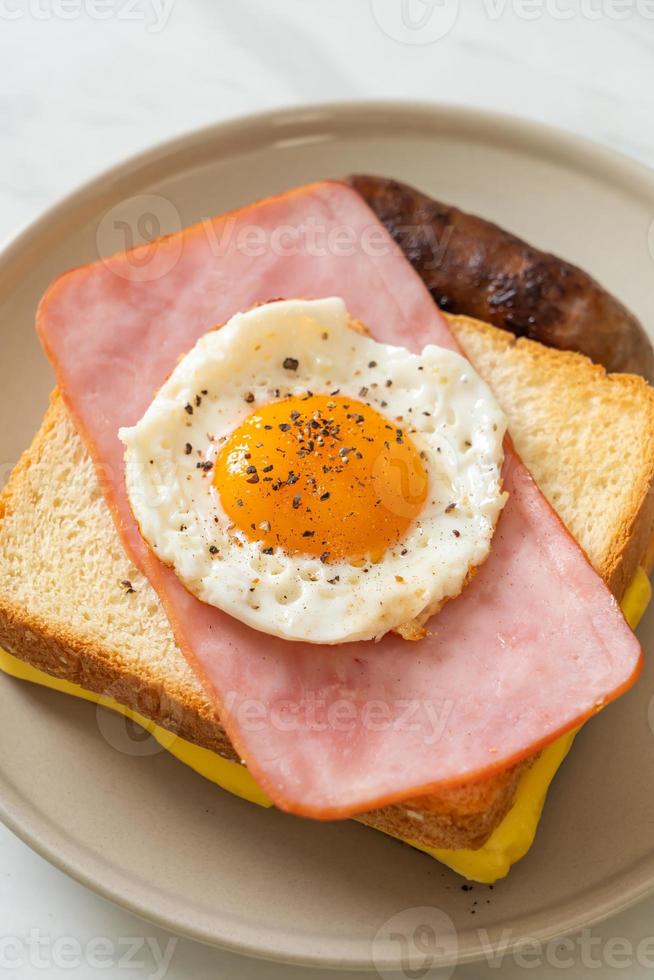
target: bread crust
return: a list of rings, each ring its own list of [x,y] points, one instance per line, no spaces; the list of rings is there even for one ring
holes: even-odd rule
[[[538,342],[524,338],[516,338],[513,334],[467,316],[457,316],[445,314],[451,329],[475,365],[474,353],[466,349],[466,337],[471,331],[477,336],[484,337],[487,344],[501,353],[513,349],[532,362],[536,371],[547,374],[555,362],[557,371],[569,378],[570,385],[584,385],[590,389],[593,385],[619,385],[625,396],[645,403],[640,419],[642,426],[641,442],[643,458],[624,507],[613,528],[612,536],[603,554],[593,556],[592,563],[616,598],[620,600],[633,577],[639,564],[654,546],[654,390],[642,377],[630,374],[609,374],[604,367],[593,363],[587,356],[571,351],[552,351]],[[529,468],[529,458],[521,453],[524,460]]]
[[[88,455],[71,423],[59,394],[55,392],[41,427],[29,449],[23,454],[0,498],[0,644],[17,657],[39,669],[97,693],[110,696],[181,737],[231,760],[238,760],[214,710],[179,653],[181,678],[172,676],[165,666],[159,672],[146,669],[148,663],[134,665],[127,661],[117,643],[109,643],[63,618],[43,616],[16,597],[9,581],[12,574],[31,575],[34,562],[13,552],[9,562],[12,519],[21,517],[31,507],[49,517],[52,508],[43,486],[48,466],[65,451],[75,455],[76,465],[86,467],[71,507],[90,507],[78,494],[94,499],[101,494]],[[511,808],[521,775],[534,762],[534,757],[475,783],[388,806],[359,816],[359,821],[429,848],[480,848]],[[642,400],[642,422],[652,453],[643,463],[605,553],[594,564],[619,599],[650,542],[654,516],[654,394],[640,378],[621,377],[618,383]],[[515,347],[545,373],[556,358],[558,368],[589,378],[588,371],[602,384],[609,382],[604,371],[577,354],[555,352],[464,317],[450,317],[450,325],[465,349],[465,338],[473,335],[488,349],[503,353]],[[134,570],[131,574],[137,587],[123,599],[157,610],[157,635],[168,631],[170,650],[175,658],[174,640],[151,585]],[[118,538],[106,507],[101,536]],[[110,580],[118,582],[125,573],[111,565]]]

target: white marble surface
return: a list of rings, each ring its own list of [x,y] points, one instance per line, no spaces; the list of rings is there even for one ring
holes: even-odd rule
[[[424,28],[406,27],[401,18],[402,0],[231,0],[0,0],[0,239],[9,237],[56,199],[107,166],[156,142],[194,127],[255,110],[307,102],[374,97],[412,97],[488,107],[552,123],[589,136],[654,166],[654,3],[641,0],[483,0],[474,3],[438,0]],[[160,957],[173,954],[165,974],[170,980],[236,976],[261,980],[303,977],[310,972],[246,961],[181,940],[169,947],[170,936],[101,900],[48,865],[0,827],[0,977],[161,977]],[[594,929],[568,952],[553,946],[520,961],[508,956],[500,969],[484,965],[459,968],[454,975],[461,978],[580,975],[645,977],[651,972],[643,957],[653,955],[654,899]],[[411,0],[410,17],[431,13],[424,0]],[[127,938],[140,938],[140,948],[130,955]]]

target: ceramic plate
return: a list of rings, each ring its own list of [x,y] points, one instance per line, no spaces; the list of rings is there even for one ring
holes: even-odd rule
[[[474,960],[495,942],[549,937],[587,925],[639,899],[654,885],[654,841],[651,818],[654,807],[654,738],[647,719],[654,667],[651,659],[637,687],[586,726],[553,784],[534,848],[495,889],[462,890],[460,879],[426,856],[353,822],[321,825],[265,811],[227,795],[162,752],[124,753],[102,735],[94,706],[1,676],[0,681],[0,811],[7,824],[45,857],[103,895],[175,932],[260,957],[354,969],[401,966],[401,944],[386,941],[398,912],[411,922],[437,914],[453,926],[453,941],[433,953],[438,962]],[[53,380],[32,329],[38,297],[56,274],[159,231],[164,232],[300,183],[356,171],[392,175],[492,220],[585,267],[626,302],[646,324],[654,325],[653,258],[654,174],[577,138],[523,122],[466,110],[402,104],[350,104],[267,114],[208,129],[168,144],[107,173],[59,205],[17,238],[0,256],[1,406],[0,454],[5,476],[38,427]],[[654,614],[647,616],[639,631],[646,650],[654,645]],[[133,222],[144,210],[152,215],[143,223]]]

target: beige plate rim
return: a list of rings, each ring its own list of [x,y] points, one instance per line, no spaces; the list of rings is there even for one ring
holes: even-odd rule
[[[379,135],[388,127],[395,135],[444,132],[509,148],[517,147],[615,182],[628,183],[631,195],[642,198],[654,210],[654,173],[641,164],[576,135],[521,118],[450,104],[408,101],[365,101],[317,104],[254,114],[203,128],[157,146],[105,171],[53,206],[13,237],[0,251],[0,294],[7,288],[28,252],[37,246],[42,250],[104,205],[124,189],[132,195],[154,175],[171,174],[188,159],[205,160],[215,147],[229,145],[230,154],[280,141],[308,141],[324,134]],[[197,927],[181,908],[170,907],[164,898],[96,857],[56,827],[11,788],[0,773],[0,819],[29,846],[67,874],[108,899],[147,920],[189,938],[251,956],[290,963],[356,970],[371,969],[371,961],[311,951],[310,942],[280,949],[273,937],[263,937],[256,927],[235,933],[217,925],[210,930]],[[654,857],[629,873],[618,889],[610,881],[589,904],[547,909],[520,922],[511,946],[518,946],[528,938],[544,941],[588,926],[622,910],[654,891]],[[457,964],[480,959],[484,952],[477,943],[458,950]]]

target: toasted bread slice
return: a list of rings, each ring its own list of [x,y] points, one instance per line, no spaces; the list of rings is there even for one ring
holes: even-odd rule
[[[36,667],[95,692],[105,693],[184,738],[234,760],[235,754],[212,706],[177,647],[155,592],[124,553],[88,454],[56,391],[41,429],[15,469],[0,500],[0,646]],[[463,349],[494,390],[508,416],[515,445],[540,486],[616,596],[620,598],[647,548],[654,520],[654,392],[640,377],[609,375],[582,356],[550,349],[464,317],[448,318]],[[507,813],[527,762],[477,783],[361,815],[364,822],[428,847],[479,848]]]
[[[652,410],[654,390],[639,377],[622,374],[607,375],[605,370],[579,354],[549,348],[463,316],[447,318],[468,358],[489,384],[507,414],[514,445],[539,486],[615,596],[621,598],[649,544],[654,524],[654,476]]]

